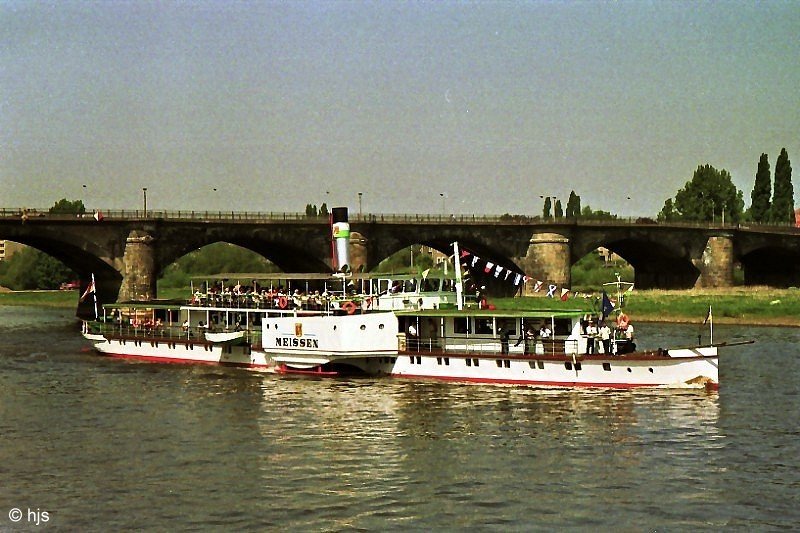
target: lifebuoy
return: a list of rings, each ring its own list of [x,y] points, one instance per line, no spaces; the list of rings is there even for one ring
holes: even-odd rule
[[[286,309],[288,305],[288,299],[284,296],[280,296],[278,300],[278,306],[282,309]]]
[[[355,303],[351,301],[347,301],[342,304],[341,303],[341,308],[351,315],[356,311],[357,307]]]

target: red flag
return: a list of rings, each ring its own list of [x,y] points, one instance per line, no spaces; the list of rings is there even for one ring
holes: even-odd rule
[[[92,293],[95,293],[95,284],[94,280],[92,280],[83,294],[78,301],[83,302],[88,295]]]

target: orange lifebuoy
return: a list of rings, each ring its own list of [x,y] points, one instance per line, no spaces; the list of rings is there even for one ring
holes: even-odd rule
[[[357,307],[355,303],[351,301],[347,301],[342,304],[341,303],[341,308],[351,315],[355,313]]]
[[[288,305],[288,300],[285,296],[281,296],[278,300],[278,305],[281,309],[285,309]]]

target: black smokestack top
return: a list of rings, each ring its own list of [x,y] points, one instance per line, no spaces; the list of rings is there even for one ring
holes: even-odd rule
[[[348,207],[335,207],[331,209],[332,221],[333,223],[342,222],[348,222]]]

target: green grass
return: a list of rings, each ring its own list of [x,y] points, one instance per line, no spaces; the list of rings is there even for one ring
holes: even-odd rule
[[[0,305],[60,307],[76,307],[78,303],[79,295],[78,291],[65,291],[51,290],[49,291],[29,291],[7,292],[0,292]]]
[[[714,321],[718,323],[731,323],[800,326],[800,289],[776,289],[764,287],[737,287],[727,289],[675,291],[651,290],[628,293],[625,310],[634,320],[651,321],[700,322],[705,318],[709,305],[712,305]],[[36,306],[74,308],[78,305],[79,291],[21,291],[0,293],[0,305]],[[595,299],[572,298],[563,303],[559,298],[552,299],[541,296],[535,297],[489,299],[491,303],[502,309],[579,309],[588,312],[597,312]],[[188,298],[188,289],[159,288],[159,297],[165,299]]]
[[[776,289],[764,287],[736,287],[738,288],[677,291],[649,290],[632,292],[627,295],[625,310],[633,319],[648,321],[703,322],[711,305],[714,322],[721,323],[737,323],[800,326],[800,289]],[[582,309],[588,312],[597,312],[597,305],[594,299],[570,299],[565,302],[544,297],[494,299],[490,301],[501,308],[514,309],[527,308],[550,309]]]

